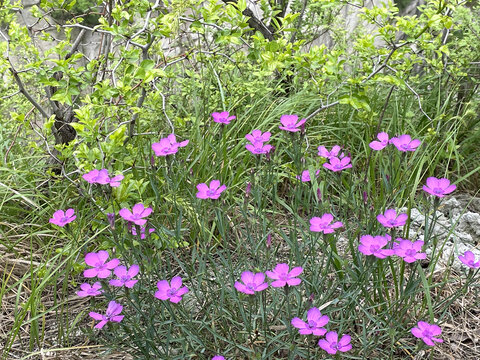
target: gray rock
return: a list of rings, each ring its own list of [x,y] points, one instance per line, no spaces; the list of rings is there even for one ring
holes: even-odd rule
[[[477,237],[480,236],[480,214],[471,212],[466,212],[466,213],[460,216],[459,222],[456,228],[460,231],[468,233],[475,234]]]

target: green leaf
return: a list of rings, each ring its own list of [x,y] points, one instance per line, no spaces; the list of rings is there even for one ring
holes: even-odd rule
[[[144,69],[146,71],[152,70],[155,66],[155,62],[154,61],[149,59],[146,59],[141,62],[140,67]]]

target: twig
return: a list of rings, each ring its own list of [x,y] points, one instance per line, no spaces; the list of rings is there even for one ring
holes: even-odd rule
[[[421,103],[421,98],[419,94],[410,86],[406,80],[404,80],[404,82],[407,88],[416,96],[418,103],[420,111],[422,112],[425,117],[427,117],[430,121],[434,121],[429,116],[424,110]],[[389,66],[387,66],[390,70],[396,73],[397,71],[398,70],[394,69]]]
[[[308,0],[304,0],[303,2],[301,11],[296,24],[296,28],[291,37],[289,42],[293,44],[295,40],[299,29],[300,29],[302,24]]]
[[[19,94],[20,92],[21,91],[16,91],[15,93],[8,95],[4,96],[0,98],[1,100],[5,100],[15,96]]]
[[[155,83],[153,83],[154,88],[158,91],[162,98],[162,110],[168,123],[172,130],[172,133],[175,133],[175,129],[173,124],[170,119],[166,111],[166,98],[164,94],[159,90]]]
[[[38,109],[41,114],[48,120],[49,116],[45,110],[40,106],[26,90],[21,80],[10,59],[9,54],[10,41],[8,37],[0,30],[0,35],[3,37],[7,44],[6,57],[5,57],[8,61],[10,65],[9,69],[13,76],[18,86],[20,94],[21,92],[33,106]]]
[[[76,51],[78,48],[82,39],[86,32],[86,29],[81,29],[81,30],[72,46],[72,48],[69,53],[65,56],[65,60],[69,59]]]
[[[98,29],[93,28],[79,24],[67,24],[61,26],[66,28],[71,27],[83,29],[88,30],[92,32],[96,32],[104,34],[108,34],[114,36],[120,36],[117,34],[113,34],[112,32],[104,30]],[[130,39],[129,43],[142,49],[144,49],[148,44],[147,45],[143,45],[138,43],[131,40]],[[48,27],[46,29],[42,29],[42,30],[46,30],[49,28]],[[53,27],[54,26],[49,26],[49,27]]]
[[[9,69],[13,76],[19,88],[19,90],[36,109],[47,119],[50,118],[48,114],[36,101],[26,90],[18,74],[14,68],[12,63],[11,62],[9,58],[8,60],[10,64],[10,68]]]
[[[195,22],[197,21],[201,24],[206,26],[210,26],[222,31],[227,30],[218,25],[213,23],[209,23],[198,20],[192,18],[184,17],[180,16],[179,19],[185,21],[191,22]],[[242,42],[248,47],[251,48],[251,46],[244,38],[240,37],[239,37]]]
[[[326,105],[323,105],[312,113],[312,114],[309,115],[304,119],[308,120],[313,117],[315,116],[322,111],[328,108],[336,105],[340,103],[339,102],[338,100],[334,102]]]
[[[148,26],[150,19],[151,14],[159,5],[160,0],[156,0],[155,4],[151,7],[147,13],[145,20],[144,26],[138,31],[133,35],[132,34],[131,38],[135,38],[136,37],[145,31]],[[127,42],[127,47],[128,45],[128,40]]]

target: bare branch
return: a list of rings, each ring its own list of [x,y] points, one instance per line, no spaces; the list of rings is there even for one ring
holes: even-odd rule
[[[303,22],[303,18],[306,10],[307,2],[309,0],[303,0],[302,8],[299,16],[297,21],[295,30],[292,35],[290,39],[290,43],[294,43],[297,35],[298,30],[301,28]]]
[[[219,30],[225,30],[225,28],[223,28],[216,24],[212,23],[202,22],[204,21],[194,19],[192,18],[184,17],[180,16],[179,19],[184,21],[193,22],[197,21],[201,24],[207,26],[213,27]],[[251,48],[251,46],[244,38],[240,37],[240,39],[247,47]]]
[[[9,58],[8,60],[10,64],[10,68],[9,69],[13,76],[16,82],[20,92],[24,95],[31,104],[47,119],[50,118],[48,114],[36,101],[26,90],[23,83],[18,75],[11,62]]]
[[[65,58],[66,60],[68,59],[75,53],[79,46],[82,39],[86,32],[86,29],[81,29],[81,30],[72,46],[72,48]]]

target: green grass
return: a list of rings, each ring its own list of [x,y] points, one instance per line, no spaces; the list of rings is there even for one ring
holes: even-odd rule
[[[393,134],[408,133],[423,140],[422,148],[411,154],[401,154],[392,147],[369,155],[368,143],[376,135],[376,115],[367,121],[346,105],[335,106],[306,123],[306,140],[284,134],[278,129],[279,117],[286,113],[308,114],[320,105],[314,95],[303,92],[275,99],[268,95],[235,112],[238,118],[219,135],[220,127],[198,113],[189,126],[180,132],[182,139],[190,138],[190,144],[168,163],[157,157],[155,168],[149,164],[153,137],[135,137],[133,144],[137,156],[132,178],[149,180],[144,190],[131,192],[122,204],[98,187],[89,188],[77,174],[72,177],[82,192],[65,180],[47,180],[40,157],[35,168],[30,166],[31,158],[22,157],[20,145],[11,155],[16,167],[2,169],[0,186],[2,246],[22,267],[22,275],[15,273],[17,265],[2,264],[1,300],[10,307],[15,319],[8,324],[4,359],[20,343],[33,357],[42,348],[74,348],[80,328],[91,341],[105,344],[112,349],[129,352],[136,358],[208,358],[218,351],[235,358],[305,358],[323,356],[313,339],[299,336],[288,324],[292,316],[303,316],[310,306],[325,306],[324,312],[330,316],[329,330],[352,334],[354,348],[349,358],[399,359],[417,351],[417,343],[408,332],[417,320],[440,321],[449,316],[449,306],[466,288],[468,281],[449,297],[444,295],[446,287],[455,285],[447,273],[441,277],[434,276],[435,260],[425,269],[393,260],[368,260],[356,250],[361,234],[382,232],[374,217],[387,208],[428,206],[419,191],[427,176],[467,179],[479,169],[458,161],[460,149],[454,147],[465,128],[454,118],[440,118],[422,125],[418,112],[407,119],[405,113],[415,108],[415,99],[395,90],[386,107],[380,130]],[[102,311],[105,301],[83,302],[80,312],[72,298],[81,278],[84,253],[113,247],[124,263],[141,265],[142,273],[139,283],[129,292],[115,290],[106,294],[105,299],[121,299],[126,317],[121,323],[99,332],[91,329],[87,314],[89,310]],[[245,296],[233,290],[233,284],[244,270],[266,271],[283,261],[304,268],[302,285],[288,292],[271,288],[256,296]],[[133,205],[138,194],[141,200],[155,206],[150,223],[157,231],[143,242],[127,234],[124,224],[118,217],[113,231],[98,207],[118,209],[126,204]],[[351,153],[354,167],[337,175],[322,169],[320,177],[310,185],[298,183],[294,177],[304,168],[320,169],[322,161],[316,155],[318,145],[330,146],[338,143]],[[170,278],[180,273],[191,291],[178,306],[153,299],[156,281]],[[272,161],[258,160],[245,149],[244,135],[255,128],[271,132],[276,149]],[[308,219],[330,211],[346,225],[339,235],[320,237],[308,231]],[[218,202],[195,200],[195,185],[216,178],[229,187]],[[56,209],[76,208],[77,220],[64,230],[48,224],[48,219]],[[378,114],[385,103],[380,89],[372,97],[378,104],[373,107]],[[253,182],[252,193],[245,199],[245,186]],[[265,245],[269,233],[272,237],[272,247]],[[368,193],[368,204],[363,201],[363,191]],[[316,188],[322,192],[321,200],[316,197]],[[427,132],[433,125],[435,134]]]

